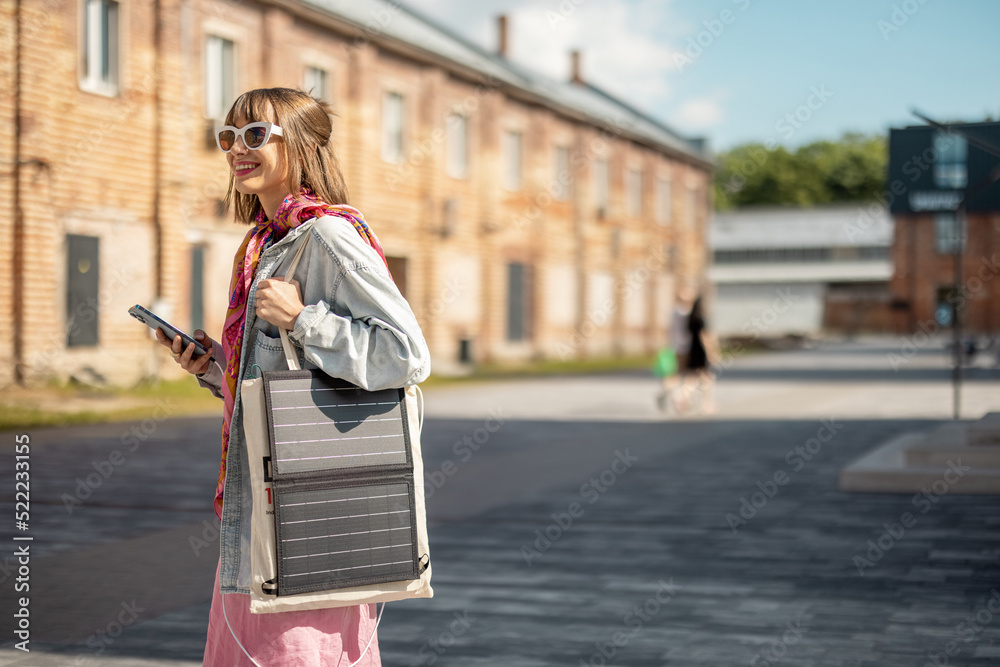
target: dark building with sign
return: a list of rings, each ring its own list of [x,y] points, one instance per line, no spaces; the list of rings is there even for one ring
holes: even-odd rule
[[[1000,334],[1000,181],[980,189],[1000,162],[1000,157],[976,145],[977,140],[1000,150],[1000,122],[953,124],[948,132],[924,125],[891,130],[888,182],[883,202],[875,207],[888,205],[895,222],[892,257],[895,270],[890,283],[895,329],[904,333],[936,331],[952,325],[952,305],[958,306],[963,328],[972,336]],[[975,193],[966,203],[966,216],[957,215],[957,207],[967,193]],[[961,279],[956,281],[956,253],[960,253]]]

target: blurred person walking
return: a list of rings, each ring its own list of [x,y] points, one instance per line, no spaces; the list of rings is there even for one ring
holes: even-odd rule
[[[690,347],[687,357],[686,372],[681,381],[681,392],[687,408],[694,408],[697,403],[696,411],[701,414],[711,414],[715,413],[714,396],[714,388],[715,376],[710,366],[719,362],[718,344],[714,336],[709,332],[703,311],[703,298],[699,296],[694,302],[688,317],[686,329],[690,338]]]
[[[678,292],[671,315],[671,322],[669,330],[669,347],[660,351],[658,361],[659,371],[657,375],[662,378],[662,385],[657,397],[657,405],[662,412],[680,414],[687,410],[687,401],[681,389],[687,372],[688,357],[691,345],[691,338],[688,323],[694,297],[692,290],[685,288]],[[672,372],[666,372],[671,363],[663,359],[664,355],[673,357]]]
[[[214,506],[221,523],[220,560],[216,574],[204,659],[207,666],[259,665],[269,667],[380,666],[375,604],[266,614],[250,614],[250,534],[252,501],[240,396],[241,385],[255,366],[262,372],[286,368],[278,328],[284,328],[304,359],[334,378],[342,378],[368,391],[409,386],[426,379],[430,371],[429,351],[414,314],[391,278],[381,246],[360,211],[347,205],[348,196],[331,139],[331,110],[327,104],[295,89],[273,88],[248,91],[237,99],[216,135],[218,146],[226,154],[231,174],[227,202],[235,211],[237,222],[251,226],[235,256],[228,309],[220,345],[199,329],[194,335],[210,353],[194,358],[194,343],[183,349],[180,336],[170,341],[158,329],[157,336],[181,367],[224,402],[222,456]],[[284,274],[299,246],[309,240],[294,278]]]

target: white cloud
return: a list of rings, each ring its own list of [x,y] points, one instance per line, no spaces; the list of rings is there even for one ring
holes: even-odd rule
[[[570,75],[570,52],[575,49],[582,51],[582,72],[584,79],[654,116],[663,117],[671,92],[669,77],[677,72],[673,56],[688,25],[674,16],[670,0],[638,0],[610,3],[593,0],[483,0],[474,4],[463,0],[406,0],[410,4],[487,49],[493,50],[497,44],[496,15],[508,15],[508,56],[517,64],[559,80],[567,80]]]
[[[680,132],[699,132],[719,125],[726,116],[721,103],[722,95],[717,95],[707,98],[693,99],[683,103],[676,112],[671,115],[670,121]]]
[[[582,71],[584,79],[652,112],[669,96],[668,74],[672,67],[672,49],[656,36],[647,2],[639,4],[643,11],[636,12],[632,4],[587,2],[577,5],[572,2],[542,4],[531,2],[515,7],[510,13],[511,58],[517,62],[554,78],[565,80],[570,76],[570,50],[579,49],[582,53]],[[661,2],[659,20],[663,20],[668,4]],[[645,29],[636,22],[644,18],[646,22]]]

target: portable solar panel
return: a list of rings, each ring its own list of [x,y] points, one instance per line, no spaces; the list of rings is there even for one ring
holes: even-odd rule
[[[280,596],[419,578],[422,567],[418,556],[413,473],[403,389],[369,392],[320,372],[299,371],[273,371],[263,374],[269,433],[277,561],[276,594]]]

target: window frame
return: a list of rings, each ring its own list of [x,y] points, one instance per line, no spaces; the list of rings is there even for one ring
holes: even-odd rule
[[[558,144],[554,146],[553,155],[553,188],[552,195],[554,200],[561,201],[568,201],[570,198],[570,187],[572,179],[572,174],[570,167],[569,146]],[[564,171],[566,173],[566,177],[565,181],[560,177]]]
[[[512,192],[520,191],[523,186],[523,135],[521,131],[516,129],[504,129],[502,137],[502,183],[505,190]]]
[[[610,202],[610,180],[609,161],[604,157],[600,157],[594,160],[593,167],[593,172],[595,199],[595,203],[599,213],[607,214]]]
[[[964,253],[967,240],[967,230],[962,223],[964,219],[960,220],[955,211],[944,211],[933,214],[935,251],[938,255],[952,255],[958,253]],[[944,227],[943,221],[947,219],[951,234],[946,238],[943,233]]]
[[[685,226],[689,228],[693,228],[697,227],[697,216],[699,207],[700,195],[699,186],[689,184],[686,189],[686,197],[687,201],[685,207]]]
[[[238,42],[230,36],[226,36],[214,31],[209,31],[204,34],[203,46],[204,50],[203,55],[203,111],[205,118],[221,123],[235,99],[239,81],[238,66]],[[218,103],[219,109],[213,109],[211,104],[217,101],[212,99],[210,91],[216,88],[212,68],[216,64],[220,65],[218,80],[219,87],[223,89]],[[225,91],[225,44],[231,45],[230,56],[230,89]],[[219,52],[223,58],[219,61],[214,61],[211,44],[216,39],[223,49]],[[227,101],[227,92],[229,97]]]
[[[382,95],[380,124],[381,144],[380,153],[383,161],[395,164],[403,163],[406,143],[405,128],[405,121],[406,105],[405,96],[397,90],[384,90]],[[389,119],[389,101],[397,102],[395,113],[396,126],[392,128],[386,127]],[[394,145],[390,151],[390,143],[387,139],[391,136]]]
[[[933,146],[935,153],[932,175],[935,187],[942,189],[965,189],[968,184],[968,144],[966,139],[960,135],[937,131],[933,138]],[[941,148],[941,141],[949,141],[948,147]]]
[[[643,214],[643,187],[644,176],[642,167],[628,167],[626,170],[626,189],[627,209],[629,217],[641,217]]]
[[[656,183],[654,211],[654,216],[656,221],[659,225],[666,226],[672,223],[672,208],[673,186],[672,179],[660,176],[656,179]]]
[[[312,63],[305,63],[303,69],[303,90],[318,99],[329,102],[332,101],[331,88],[331,75],[329,70],[325,67]],[[314,81],[310,81],[310,72],[318,73],[320,77],[320,89],[318,93],[314,92],[316,85]]]
[[[446,118],[446,172],[449,177],[464,180],[469,178],[469,160],[470,156],[469,145],[469,116],[455,112],[450,112]],[[457,146],[455,142],[460,135],[462,145]],[[455,129],[462,128],[459,135]]]
[[[80,4],[80,23],[78,64],[78,84],[81,90],[109,97],[117,97],[122,91],[122,45],[123,3],[118,0],[83,0]],[[90,20],[93,7],[114,6],[114,26],[108,28],[108,43],[95,47],[91,39],[95,30]],[[93,56],[98,55],[102,66],[105,47],[108,52],[109,79],[105,80],[102,76],[94,76],[88,65],[94,60]],[[101,37],[105,36],[102,31]]]

